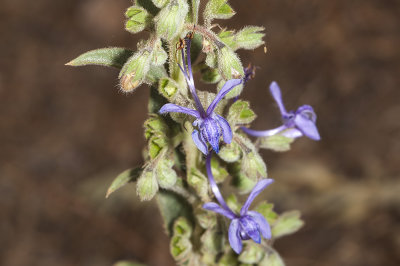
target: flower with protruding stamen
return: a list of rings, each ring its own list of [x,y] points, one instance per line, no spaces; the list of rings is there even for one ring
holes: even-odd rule
[[[296,138],[300,137],[304,135],[311,139],[316,140],[320,140],[320,136],[318,130],[316,126],[316,119],[317,117],[312,107],[308,105],[303,105],[299,107],[296,111],[286,111],[285,107],[282,100],[281,91],[277,83],[273,81],[270,86],[270,92],[277,104],[280,110],[283,122],[283,125],[274,129],[262,131],[254,130],[243,127],[241,129],[248,134],[253,136],[260,137],[266,137],[278,134],[290,138]]]
[[[225,143],[231,143],[232,139],[232,131],[228,122],[221,116],[215,113],[214,110],[219,102],[223,99],[224,96],[236,86],[242,83],[242,79],[232,79],[227,81],[206,110],[203,107],[197,95],[194,83],[191,64],[190,53],[190,48],[191,38],[185,38],[186,45],[187,67],[186,66],[184,52],[182,48],[182,54],[183,68],[179,65],[180,68],[184,75],[195,103],[196,110],[170,103],[163,105],[159,112],[161,114],[172,112],[184,113],[194,117],[197,119],[192,124],[199,129],[193,131],[192,138],[199,150],[205,154],[208,154],[207,141],[217,154],[219,151],[219,142],[221,135]]]
[[[223,215],[231,220],[228,233],[229,243],[234,251],[239,254],[242,249],[242,241],[251,239],[257,243],[261,243],[261,236],[267,239],[271,239],[271,230],[269,225],[264,216],[257,212],[248,210],[255,197],[263,190],[275,180],[272,179],[261,179],[254,187],[245,203],[242,207],[239,214],[236,214],[225,204],[221,206],[216,203],[212,202],[204,204],[203,208]]]

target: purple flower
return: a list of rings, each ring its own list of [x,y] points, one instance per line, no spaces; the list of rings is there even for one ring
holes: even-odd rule
[[[239,254],[242,249],[242,241],[251,239],[257,243],[261,243],[261,236],[267,239],[271,239],[271,230],[269,225],[264,216],[257,212],[248,210],[255,197],[269,185],[275,181],[272,179],[262,179],[254,186],[248,198],[242,207],[239,214],[235,214],[228,206],[224,200],[215,181],[211,171],[211,153],[207,155],[206,166],[208,176],[212,191],[220,205],[214,202],[210,202],[203,205],[203,208],[223,215],[231,220],[228,235],[230,245],[235,252]]]
[[[207,143],[209,143],[215,152],[219,153],[219,140],[222,135],[224,142],[229,144],[232,140],[232,131],[228,122],[221,116],[215,113],[214,110],[219,102],[223,99],[224,96],[236,86],[242,83],[242,79],[234,79],[227,81],[218,93],[215,98],[205,111],[197,95],[194,83],[191,64],[190,53],[190,45],[191,41],[190,38],[185,38],[187,59],[187,68],[185,62],[185,57],[183,49],[182,50],[183,69],[179,64],[179,66],[184,75],[195,103],[196,110],[170,103],[163,105],[159,112],[161,114],[172,112],[184,113],[192,116],[196,118],[193,124],[199,129],[192,132],[192,138],[199,150],[205,154],[208,154],[208,150]]]
[[[273,81],[270,86],[270,91],[280,110],[283,122],[283,125],[274,129],[262,131],[253,130],[243,127],[241,129],[248,134],[253,136],[260,137],[266,137],[274,135],[279,133],[283,136],[291,138],[296,138],[300,137],[304,135],[311,139],[316,140],[320,140],[320,136],[318,130],[316,126],[316,115],[312,107],[308,105],[303,105],[299,107],[296,111],[286,111],[285,107],[282,100],[281,91],[277,83]]]

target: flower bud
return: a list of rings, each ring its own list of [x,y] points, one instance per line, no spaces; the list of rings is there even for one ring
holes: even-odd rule
[[[153,48],[152,54],[152,58],[151,63],[154,65],[158,65],[156,66],[162,65],[167,61],[168,55],[162,46],[161,40],[157,40]]]
[[[256,117],[256,115],[250,108],[250,103],[246,101],[238,100],[230,106],[227,118],[230,125],[235,125],[240,124],[238,125],[248,124],[252,122]]]
[[[158,89],[159,93],[165,97],[167,99],[171,101],[174,97],[178,91],[178,86],[174,80],[170,78],[164,77],[159,81],[159,85]]]
[[[258,264],[261,260],[263,257],[265,253],[262,246],[255,244],[251,242],[247,242],[245,246],[238,259],[240,262],[248,264]]]
[[[165,6],[169,1],[170,0],[152,0],[153,3],[156,7],[161,8]]]
[[[144,170],[137,183],[137,193],[139,197],[142,201],[146,200],[147,201],[152,199],[159,189],[156,177],[153,171],[149,169],[144,169]]]
[[[227,144],[223,145],[218,154],[219,157],[223,160],[229,163],[235,162],[235,161],[239,160],[240,156],[241,156],[241,152],[240,148],[236,142],[232,141],[230,144]]]
[[[173,0],[161,10],[155,19],[156,23],[156,29],[157,35],[162,37],[167,40],[170,41],[177,36],[183,27],[185,18],[188,12],[188,3],[184,0]]]
[[[124,65],[120,72],[119,76],[120,80],[120,85],[121,89],[125,92],[131,92],[145,81],[146,75],[150,67],[150,54],[145,51],[143,52],[138,52],[133,55]]]
[[[208,194],[208,182],[206,177],[198,170],[194,168],[192,168],[188,174],[187,180],[189,185],[194,188],[194,189],[198,195],[199,195],[203,202],[207,202],[210,201]]]
[[[164,159],[159,162],[158,163],[156,169],[158,183],[161,188],[165,188],[166,189],[171,187],[175,185],[177,179],[177,175],[174,169],[172,168],[174,164],[174,161],[169,159]]]
[[[137,33],[145,29],[146,25],[149,23],[150,17],[147,11],[143,8],[136,6],[131,6],[133,7],[129,7],[125,13],[125,15],[128,19],[125,24],[125,29],[130,32],[133,33]]]
[[[228,80],[236,78],[236,79],[244,76],[244,70],[239,58],[233,50],[226,46],[218,50],[218,69],[220,70],[221,74],[225,80]]]

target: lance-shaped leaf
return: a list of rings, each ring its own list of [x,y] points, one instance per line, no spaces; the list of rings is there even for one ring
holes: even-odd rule
[[[128,19],[125,24],[125,26],[126,30],[132,33],[137,33],[145,29],[146,27],[150,22],[150,18],[151,18],[147,11],[143,8],[138,6],[131,6],[133,7],[129,7],[125,13],[125,15]]]
[[[304,224],[304,223],[300,218],[300,212],[298,211],[289,211],[291,212],[286,212],[279,216],[275,223],[272,227],[272,235],[275,239],[283,236],[291,234],[299,230]]]
[[[229,4],[227,4],[227,0],[209,0],[207,4],[204,12],[204,16],[206,20],[210,22],[214,19],[228,19],[232,17],[235,13],[235,11],[231,8]]]
[[[263,27],[253,26],[248,26],[236,33],[234,40],[235,38],[235,45],[236,45],[235,49],[241,48],[251,50],[256,48],[264,44],[263,38],[265,35],[265,33],[261,32],[265,29]]]
[[[120,68],[124,65],[129,58],[133,55],[133,51],[123,48],[112,47],[114,48],[105,48],[93,50],[87,52],[74,59],[65,65],[74,66],[97,65],[104,66]]]
[[[142,170],[141,168],[133,168],[124,171],[115,178],[112,183],[108,189],[106,194],[106,198],[107,198],[111,195],[110,194],[114,192],[125,185],[130,182],[134,182],[138,179],[141,174]]]
[[[233,50],[236,47],[235,42],[235,36],[234,31],[230,30],[222,30],[219,34],[218,32],[218,36],[223,43],[228,46],[232,48]]]

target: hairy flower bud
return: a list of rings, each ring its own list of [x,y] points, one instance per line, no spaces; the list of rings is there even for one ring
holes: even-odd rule
[[[125,24],[125,29],[130,32],[133,33],[137,33],[145,29],[148,23],[149,25],[150,16],[146,10],[144,8],[136,6],[131,6],[133,7],[129,7],[125,13],[125,15],[128,19]]]
[[[169,41],[178,35],[182,28],[184,23],[184,21],[189,9],[187,2],[184,0],[173,0],[161,10],[155,19],[156,23],[156,31],[158,36],[160,36]]]
[[[157,192],[159,188],[158,185],[156,177],[154,173],[151,169],[145,169],[139,179],[137,183],[137,193],[140,198],[142,201],[147,200],[151,200]]]
[[[146,75],[150,67],[150,53],[146,51],[142,52],[138,52],[133,55],[124,65],[120,72],[119,76],[120,80],[120,84],[122,91],[127,92],[131,92],[145,81]]]

